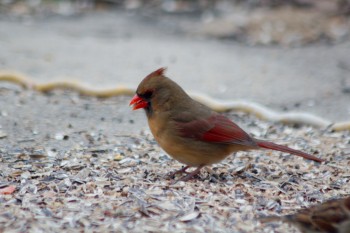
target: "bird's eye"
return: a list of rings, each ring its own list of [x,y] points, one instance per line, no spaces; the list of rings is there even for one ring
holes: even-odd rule
[[[147,100],[151,98],[153,93],[152,91],[148,91],[141,95],[143,98]]]

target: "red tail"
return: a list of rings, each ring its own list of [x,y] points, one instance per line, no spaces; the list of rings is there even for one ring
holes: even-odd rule
[[[256,140],[257,145],[260,147],[268,149],[275,150],[292,154],[302,157],[306,159],[312,160],[318,162],[323,162],[324,160],[311,155],[297,150],[292,149],[286,146],[279,145],[274,143],[260,140]]]

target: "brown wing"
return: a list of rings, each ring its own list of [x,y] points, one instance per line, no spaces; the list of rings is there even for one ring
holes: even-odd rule
[[[253,140],[247,133],[225,116],[218,114],[213,114],[207,118],[193,120],[188,122],[184,122],[178,121],[177,124],[181,136],[190,138],[194,138],[203,141],[215,143],[238,144],[242,145],[251,146],[256,146],[256,144]]]

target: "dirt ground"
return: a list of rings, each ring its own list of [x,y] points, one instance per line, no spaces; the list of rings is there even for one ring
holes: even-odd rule
[[[3,211],[0,215],[0,229],[4,232],[63,232],[253,232],[298,232],[295,228],[286,224],[276,223],[261,225],[257,219],[262,216],[294,213],[297,209],[307,207],[331,198],[341,197],[350,194],[350,132],[331,132],[304,126],[296,128],[280,124],[274,124],[256,119],[246,114],[230,113],[225,114],[256,137],[273,140],[316,155],[327,160],[326,164],[317,164],[288,154],[266,151],[239,153],[203,171],[196,179],[171,185],[172,178],[166,176],[182,166],[164,153],[155,142],[149,131],[142,111],[131,112],[128,106],[129,97],[118,97],[107,99],[98,99],[90,97],[81,97],[74,93],[59,91],[45,95],[30,91],[24,91],[16,86],[4,85],[0,88],[0,120],[0,154],[0,188],[13,184],[16,188],[14,194],[0,196],[0,201]]]

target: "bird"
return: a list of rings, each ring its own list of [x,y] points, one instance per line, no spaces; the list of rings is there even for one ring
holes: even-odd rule
[[[318,162],[322,162],[324,160],[303,152],[289,148],[289,147],[258,139],[252,137],[227,117],[216,112],[191,98],[180,86],[169,78],[165,76],[165,68],[160,68],[147,75],[140,83],[136,89],[136,93],[130,102],[133,110],[144,109],[148,120],[149,127],[155,139],[163,150],[168,153],[171,157],[185,165],[183,168],[173,173],[172,176],[179,173],[185,173],[187,174],[177,181],[188,181],[200,172],[201,169],[205,166],[217,163],[224,159],[229,155],[235,152],[260,149],[270,149],[285,152]],[[195,171],[189,172],[185,171],[191,167],[196,167]]]
[[[294,214],[283,216],[273,216],[263,217],[259,219],[262,223],[277,221],[282,221],[296,226],[303,233],[350,233],[350,195],[348,197],[330,200],[327,201],[318,205],[313,206],[309,208],[303,209],[298,212]]]

